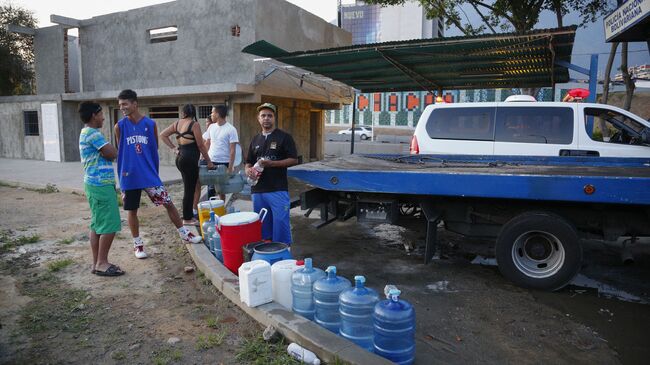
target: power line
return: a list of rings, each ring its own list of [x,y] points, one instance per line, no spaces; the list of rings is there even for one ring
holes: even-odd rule
[[[572,56],[589,56],[593,54],[604,55],[608,55],[611,53],[607,52],[601,52],[599,53],[581,53],[579,54],[573,53]],[[628,53],[647,52],[649,51],[647,50],[628,50]],[[617,53],[618,55],[618,52]]]

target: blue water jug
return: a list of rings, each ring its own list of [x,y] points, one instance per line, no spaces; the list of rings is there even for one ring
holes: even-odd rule
[[[306,258],[304,261],[304,267],[295,271],[292,275],[292,282],[291,289],[293,302],[292,305],[292,311],[310,320],[314,320],[314,315],[315,309],[313,297],[313,283],[326,276],[323,270],[312,267],[312,258]]]
[[[374,331],[374,347],[375,353],[398,364],[412,364],[414,360],[415,348],[415,313],[411,304],[406,301],[399,298],[401,292],[397,289],[391,289],[389,293],[389,299],[383,300],[376,304],[373,315]]]
[[[313,287],[315,310],[314,320],[318,324],[334,333],[338,334],[340,325],[339,302],[339,297],[342,291],[351,287],[350,281],[343,277],[336,276],[336,266],[329,266],[326,271],[327,277],[319,279],[315,282]]]
[[[341,336],[353,342],[371,352],[373,352],[373,314],[375,306],[379,300],[379,295],[375,290],[365,287],[365,276],[355,276],[355,287],[346,289],[340,294],[339,299],[340,305],[339,310],[341,321],[339,332]]]
[[[214,211],[210,210],[210,219],[203,224],[204,240],[206,245],[211,252],[213,252],[213,237],[216,232],[216,220]]]
[[[223,258],[221,244],[221,239],[219,233],[215,230],[214,234],[211,236],[211,240],[210,242],[211,248],[210,250],[215,257],[221,262],[223,263]]]

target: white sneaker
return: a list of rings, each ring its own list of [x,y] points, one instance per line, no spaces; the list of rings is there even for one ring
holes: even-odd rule
[[[192,244],[200,243],[202,240],[203,239],[199,236],[194,235],[192,232],[188,231],[187,234],[180,234],[182,240],[188,243],[194,243]]]
[[[135,257],[139,259],[143,259],[148,257],[145,251],[144,250],[144,246],[142,245],[136,245],[138,246],[134,246],[134,253]]]

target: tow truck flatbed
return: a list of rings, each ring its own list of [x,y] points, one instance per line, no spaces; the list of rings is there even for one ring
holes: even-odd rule
[[[556,157],[451,155],[353,155],[294,166],[287,171],[289,175],[321,189],[330,191],[485,198],[494,198],[617,204],[650,205],[650,159],[631,158]]]

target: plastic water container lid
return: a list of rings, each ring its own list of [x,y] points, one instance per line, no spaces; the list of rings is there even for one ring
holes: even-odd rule
[[[221,226],[236,226],[243,225],[255,222],[259,220],[259,215],[254,212],[239,212],[227,214],[221,217],[219,221]]]
[[[266,268],[270,269],[271,267],[270,263],[268,261],[262,260],[254,260],[252,261],[246,262],[242,264],[238,270],[240,272],[246,272],[253,271],[257,272],[265,270]]]
[[[295,270],[299,268],[296,264],[296,260],[292,259],[286,259],[284,260],[278,261],[272,264],[271,267],[272,273],[277,274],[284,272],[287,273],[291,273],[295,271]]]
[[[288,250],[288,245],[284,243],[278,242],[265,242],[254,247],[254,252],[258,253],[259,254],[273,254]]]
[[[210,205],[211,208],[215,208],[220,207],[224,205],[224,201],[219,199],[216,197],[211,197],[209,201]]]
[[[198,208],[201,209],[209,209],[211,208],[211,204],[210,201],[203,201],[198,203]]]
[[[358,275],[354,277],[355,282],[357,281],[363,283],[365,283],[366,280],[364,276],[360,275]]]
[[[296,260],[292,259],[284,259],[286,260],[281,260],[276,262],[271,265],[272,267],[272,269],[277,269],[275,268],[281,269],[293,267],[296,265]]]

